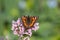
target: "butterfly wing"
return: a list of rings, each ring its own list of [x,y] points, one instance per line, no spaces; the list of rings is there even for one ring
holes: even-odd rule
[[[33,27],[33,26],[37,19],[37,17],[33,16],[31,17],[30,18],[31,22],[29,26],[29,27]]]
[[[39,17],[32,16],[30,17],[26,16],[22,16],[22,20],[23,24],[26,29],[33,27],[34,24],[38,18]],[[29,22],[29,20],[30,20],[30,21]]]
[[[27,17],[26,16],[22,16],[22,21],[25,28],[29,27],[28,26],[26,22],[27,21]]]

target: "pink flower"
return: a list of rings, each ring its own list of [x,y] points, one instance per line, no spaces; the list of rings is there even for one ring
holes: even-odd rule
[[[13,20],[12,23],[12,29],[10,30],[13,30],[18,26],[16,22]]]
[[[17,35],[19,34],[15,31],[13,31],[14,36],[15,35]]]
[[[25,30],[23,26],[22,26],[20,27],[19,28],[19,36],[20,34],[22,38],[24,31]]]
[[[14,32],[12,33],[21,37],[25,34],[31,37],[32,35],[32,30],[36,31],[37,30],[39,29],[39,23],[35,23],[32,28],[30,28],[26,30],[25,29],[24,25],[22,23],[21,19],[19,17],[17,21],[14,21],[13,19],[12,24],[12,29],[10,29]]]
[[[19,17],[17,21],[18,27],[21,23],[21,19]]]
[[[29,29],[23,34],[29,35],[31,38],[32,32],[32,31],[33,30]]]
[[[12,21],[12,28],[13,34],[20,36],[22,36],[24,32],[24,27],[22,26],[20,18],[19,17],[17,21]]]
[[[39,29],[39,23],[35,23],[34,26],[35,27],[31,27],[33,28],[31,29],[35,31]]]

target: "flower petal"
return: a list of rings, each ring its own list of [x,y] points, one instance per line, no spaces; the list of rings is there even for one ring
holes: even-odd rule
[[[23,34],[29,35],[31,38],[32,34],[32,31],[33,30],[29,29]]]
[[[24,28],[21,22],[21,19],[19,17],[17,21],[14,21],[13,19],[12,24],[12,29],[10,30],[12,30],[14,35],[22,36],[24,32]]]
[[[20,17],[19,19],[18,17],[17,24],[20,25],[21,21]]]
[[[19,34],[15,31],[13,31],[14,36],[15,35],[17,35]]]
[[[19,34],[23,34],[25,29],[24,28],[22,25],[20,28],[19,26],[19,31],[20,29]]]
[[[39,29],[39,23],[35,23],[34,26],[35,27],[31,27],[33,28],[31,29],[35,31]]]

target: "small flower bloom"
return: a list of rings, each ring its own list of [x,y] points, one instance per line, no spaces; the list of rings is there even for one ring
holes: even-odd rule
[[[21,20],[22,19],[18,18],[17,23],[19,26],[21,24]]]
[[[22,26],[20,27],[19,28],[19,35],[23,35],[24,31],[24,27]]]
[[[15,31],[13,31],[14,36],[15,35],[17,35],[19,34]]]
[[[18,26],[16,22],[13,20],[12,23],[12,29],[10,30],[13,30]]]
[[[12,21],[12,28],[13,34],[20,36],[22,36],[24,32],[24,27],[22,26],[20,18],[19,17],[17,21]]]
[[[23,34],[29,35],[31,38],[32,32],[32,31],[33,30],[29,29]]]
[[[14,21],[13,19],[12,24],[12,30],[14,35],[17,35],[21,37],[25,34],[31,37],[32,35],[32,30],[36,31],[37,30],[39,29],[39,23],[36,23],[33,25],[34,26],[26,30],[25,29],[24,25],[22,23],[21,19],[19,17],[17,21]],[[27,40],[30,40],[26,38],[24,38]]]
[[[39,23],[35,23],[34,26],[35,27],[31,27],[33,28],[31,29],[35,31],[39,29]]]

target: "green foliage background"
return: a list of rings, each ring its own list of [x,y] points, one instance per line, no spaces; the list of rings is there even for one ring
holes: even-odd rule
[[[9,40],[17,40],[18,38],[18,36],[15,36],[12,31],[11,28],[11,26],[12,22],[11,24],[12,20],[16,20],[20,17],[24,15],[35,16],[39,16],[39,18],[38,22],[40,23],[40,27],[38,31],[34,32],[33,33],[32,38],[31,36],[31,40],[60,40],[60,8],[58,4],[55,8],[49,8],[47,5],[47,1],[49,0],[23,0],[24,1],[26,2],[26,8],[25,9],[21,9],[18,5],[19,2],[22,1],[22,0],[4,0],[0,0],[0,36],[4,36],[4,37],[8,36],[9,38]],[[60,4],[60,1],[58,0],[57,0],[57,4],[59,2]]]

